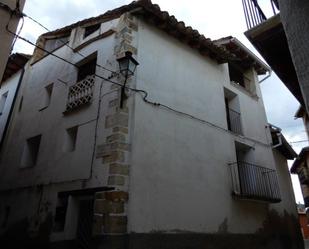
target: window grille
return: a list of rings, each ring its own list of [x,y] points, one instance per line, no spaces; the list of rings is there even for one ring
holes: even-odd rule
[[[88,76],[84,79],[78,82],[69,88],[68,101],[67,99],[66,112],[67,112],[71,111],[86,104],[92,103],[91,102],[93,98],[93,90],[95,78],[95,75],[90,75],[92,76]]]

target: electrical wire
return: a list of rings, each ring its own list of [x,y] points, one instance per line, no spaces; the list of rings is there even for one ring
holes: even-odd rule
[[[7,5],[1,2],[0,3],[0,8],[1,6],[11,13],[11,17],[9,21],[11,20],[13,13],[19,13],[20,16],[22,20],[22,24],[20,29],[18,33],[16,34],[20,35],[20,33],[24,24],[24,17],[26,17],[37,24],[44,29],[49,32],[51,32],[52,31],[38,21],[33,18],[25,13],[21,12],[19,8],[19,1],[17,1],[16,8],[15,10],[12,9]],[[72,50],[73,52],[78,54],[84,58],[86,58],[87,57],[78,51],[74,51],[74,48],[68,45],[67,42],[64,41],[60,38],[59,40],[66,46]],[[96,66],[110,72],[114,74],[118,73],[117,72],[107,68],[97,63],[96,62]],[[14,43],[17,40],[15,36]]]
[[[22,12],[20,10],[20,2],[21,1],[17,0],[15,9],[11,9],[8,5],[1,2],[0,3],[0,8],[10,13],[10,17],[8,21],[7,26],[8,26],[11,21],[14,15],[15,16],[20,17],[22,22],[18,31],[17,33],[19,36],[23,28],[24,24],[24,20]],[[15,34],[12,42],[10,50],[10,54],[12,53],[14,46],[17,40],[17,38]]]
[[[40,26],[44,29],[49,32],[50,32],[52,31],[45,26],[30,16],[24,13],[23,14],[23,15]],[[71,49],[73,52],[78,54],[84,58],[85,58],[87,57],[78,51],[75,51],[74,48],[67,44],[68,43],[60,39],[59,39],[63,44],[64,45]],[[98,67],[108,71],[112,73],[117,73],[117,72],[107,68],[97,63],[96,62],[96,66],[98,66]]]
[[[153,106],[157,107],[161,107],[174,112],[185,116],[198,121],[209,125],[225,132],[232,133],[235,135],[238,135],[224,128],[212,123],[208,121],[195,116],[175,109],[171,107],[161,103],[155,102],[148,100],[148,95],[147,91],[139,89],[132,88],[127,86],[125,86],[125,88],[134,92],[140,93],[143,95],[142,98],[144,102]],[[78,67],[75,64],[59,56],[40,47],[27,39],[16,34],[18,38],[47,53],[50,55],[55,57],[75,67]],[[94,75],[99,78],[104,80],[110,83],[123,87],[123,84],[116,82],[95,73]],[[267,144],[251,138],[240,135],[239,136],[241,137],[264,146],[272,146],[269,144]],[[12,31],[8,30],[10,33],[14,34]]]
[[[21,24],[18,32],[17,33],[19,36],[23,28],[24,24],[24,19],[22,15],[21,20]],[[14,36],[14,39],[11,46],[10,51],[10,55],[12,52],[14,47],[17,40],[17,38],[18,37]],[[12,18],[12,14],[9,21],[9,23]]]
[[[111,80],[95,73],[94,75],[99,78],[110,83],[123,87],[128,90],[130,90],[137,93],[141,93],[143,95],[142,98],[144,102],[151,105],[155,107],[160,107],[176,113],[190,118],[206,124],[213,127],[223,131],[225,132],[232,133],[235,135],[238,135],[224,128],[212,123],[208,121],[195,116],[175,109],[167,105],[161,103],[155,102],[148,100],[148,94],[146,90],[132,88]],[[45,52],[49,55],[53,56],[75,67],[77,67],[77,65],[57,55],[52,52],[50,52],[25,38],[9,30],[7,25],[6,27],[8,32],[12,33],[12,34],[16,35],[16,37]],[[251,138],[240,135],[239,136],[241,137],[251,141],[265,146],[271,146],[271,145],[267,143],[267,144]],[[34,21],[37,23],[41,26],[48,30],[45,26],[41,24],[37,21]],[[33,18],[30,19],[34,20]],[[114,71],[111,72],[115,73]]]
[[[292,144],[296,143],[300,143],[309,142],[309,140],[300,140],[298,141],[294,141],[288,142]]]

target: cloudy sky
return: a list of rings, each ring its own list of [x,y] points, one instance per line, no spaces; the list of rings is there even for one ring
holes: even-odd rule
[[[230,35],[236,37],[252,50],[256,52],[243,34],[246,29],[246,25],[243,12],[241,0],[189,0],[152,0],[153,3],[159,4],[162,10],[166,10],[180,20],[198,30],[206,36],[212,39],[216,39]],[[31,0],[26,0],[26,4],[24,10],[26,14],[37,20],[45,26],[52,30],[56,29],[83,19],[101,14],[110,9],[112,9],[131,2],[130,0],[63,0],[52,1]],[[274,73],[272,76],[261,84],[262,91],[268,119],[269,122],[282,128],[284,134],[289,142],[293,142],[307,139],[301,120],[294,120],[294,115],[298,107],[298,103],[295,99],[281,82]],[[39,26],[25,17],[25,23],[20,35],[34,42],[39,34],[47,32]],[[18,41],[15,45],[14,51],[28,53],[32,53],[33,47],[22,41]],[[293,180],[296,197],[297,202],[303,202],[297,178],[294,175]],[[303,146],[308,146],[307,142],[302,143],[291,143],[297,154]],[[271,9],[267,4],[269,1],[265,0],[261,0],[266,12]]]

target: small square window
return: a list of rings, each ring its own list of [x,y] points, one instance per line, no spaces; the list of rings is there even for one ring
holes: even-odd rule
[[[42,98],[42,104],[40,110],[42,110],[48,107],[50,104],[53,88],[53,83],[52,83],[48,85],[44,88],[43,100]]]
[[[96,71],[96,63],[97,59],[96,57],[79,66],[78,67],[78,75],[77,80],[78,82],[84,80],[87,76],[94,75]]]
[[[93,33],[98,30],[99,30],[99,29],[101,25],[99,22],[98,24],[92,25],[85,28],[84,34],[84,38],[85,38]]]
[[[70,152],[74,151],[76,147],[76,143],[78,130],[78,126],[75,126],[68,129],[66,129],[66,134],[64,146],[64,152]]]
[[[235,83],[245,88],[245,86],[244,75],[242,71],[234,66],[230,64],[228,65],[229,71],[230,81]]]
[[[32,167],[36,165],[37,161],[38,155],[41,139],[41,135],[37,135],[39,136],[32,137],[28,139],[27,140],[24,146],[23,154],[22,155],[21,168],[23,168]]]

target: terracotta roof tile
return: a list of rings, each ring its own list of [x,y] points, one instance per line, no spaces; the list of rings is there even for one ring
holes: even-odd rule
[[[85,25],[88,23],[108,21],[119,17],[123,14],[129,11],[136,10],[133,14],[149,22],[152,19],[151,23],[155,25],[159,28],[183,42],[185,42],[192,47],[204,54],[208,54],[212,58],[216,60],[220,63],[226,62],[229,59],[233,58],[233,54],[221,47],[217,45],[208,38],[200,34],[198,30],[193,29],[189,26],[185,26],[185,23],[176,19],[175,16],[171,15],[166,11],[161,11],[159,5],[153,3],[149,0],[139,0],[112,10],[108,11],[101,15],[83,20],[72,24],[54,31],[43,34],[44,37],[63,35],[70,32],[74,28]]]

